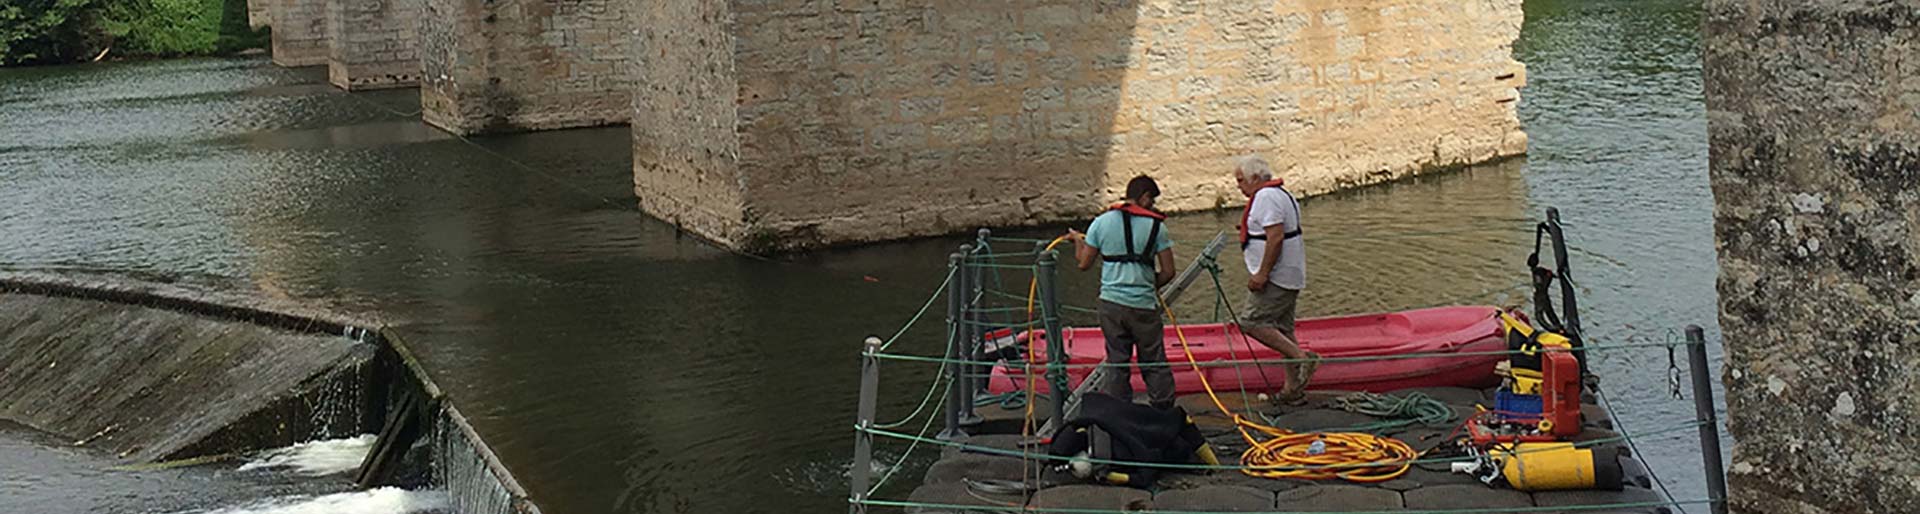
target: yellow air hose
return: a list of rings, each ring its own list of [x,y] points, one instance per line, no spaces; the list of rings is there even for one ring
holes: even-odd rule
[[[1337,478],[1359,483],[1376,483],[1394,479],[1406,473],[1419,454],[1404,442],[1393,438],[1363,433],[1298,433],[1248,420],[1226,407],[1210,384],[1192,352],[1183,331],[1171,309],[1163,301],[1161,305],[1180,342],[1182,350],[1216,408],[1231,418],[1249,447],[1241,456],[1242,472],[1250,476],[1265,478],[1326,479]],[[1323,447],[1319,454],[1312,453],[1312,446],[1318,440]],[[1264,440],[1256,439],[1251,432],[1258,432],[1272,437]]]

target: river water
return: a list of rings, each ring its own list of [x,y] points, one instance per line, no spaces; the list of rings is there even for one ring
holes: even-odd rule
[[[418,123],[414,91],[343,94],[326,85],[323,69],[282,70],[257,57],[0,70],[0,268],[115,272],[246,280],[264,293],[382,314],[417,347],[433,373],[548,513],[843,511],[860,338],[890,333],[908,319],[942,278],[945,257],[962,239],[935,239],[830,251],[772,261],[739,257],[689,238],[633,209],[627,129],[613,127],[459,140]],[[1449,304],[1523,302],[1532,224],[1552,205],[1566,217],[1588,331],[1601,342],[1664,341],[1685,324],[1700,323],[1718,340],[1697,1],[1554,2],[1530,0],[1516,56],[1530,68],[1520,114],[1533,143],[1526,159],[1305,200],[1311,280],[1300,307],[1306,316]],[[1595,361],[1627,427],[1640,433],[1689,421],[1692,401],[1668,398],[1664,350],[1606,352]],[[1696,438],[1685,430],[1641,439],[1642,451],[1679,498],[1704,497]],[[883,373],[883,418],[912,410],[932,370],[893,364]],[[1225,213],[1179,216],[1169,223],[1185,256],[1233,220]],[[900,344],[905,350],[937,354],[937,314]],[[1064,299],[1091,302],[1094,274],[1067,272]],[[1196,293],[1177,308],[1210,316],[1211,296]],[[1228,265],[1227,284],[1244,283],[1245,270]],[[901,447],[888,444],[880,454],[898,459]]]

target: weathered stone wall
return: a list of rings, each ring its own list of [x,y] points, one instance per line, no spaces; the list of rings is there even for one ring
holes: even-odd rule
[[[270,6],[271,0],[247,0],[248,18],[250,28],[257,29],[271,25]]]
[[[627,16],[629,0],[536,0],[507,2],[487,0],[425,0],[426,9],[419,32],[424,73],[421,79],[423,116],[427,122],[456,133],[551,129],[625,123],[628,117],[633,85],[628,49],[634,27]]]
[[[419,23],[423,0],[326,0],[326,28],[329,47],[329,79],[335,86],[349,90],[359,90],[407,87],[417,84],[421,67],[415,36]]]
[[[826,2],[806,0],[733,0],[731,25],[739,150],[731,169],[707,168],[707,175],[737,175],[742,216],[690,229],[725,243],[754,250],[874,240],[957,231],[973,226],[1026,224],[1082,217],[1115,198],[1127,179],[1145,172],[1163,181],[1162,206],[1172,210],[1212,209],[1244,202],[1228,175],[1230,157],[1255,151],[1269,155],[1299,192],[1311,194],[1525,152],[1526,142],[1514,110],[1525,69],[1510,54],[1523,17],[1519,0],[1373,2],[1360,0],[1131,1],[1035,0],[1016,2],[885,0]],[[676,189],[639,187],[642,206],[669,221],[683,217]],[[636,182],[646,184],[650,167],[636,165]],[[647,88],[674,79],[643,74]],[[643,32],[670,33],[679,28],[642,26]],[[636,150],[652,144],[636,131]]]
[[[735,98],[739,90],[733,65],[734,43],[730,33],[731,12],[728,0],[690,0],[673,2],[653,2],[635,6],[635,25],[640,28],[632,47],[638,82],[631,100],[635,189],[641,208],[683,228],[723,241],[741,237],[742,220],[746,218],[736,161],[740,151]]]
[[[1912,370],[1920,367],[1920,58],[1920,0],[1869,1],[1708,0],[1705,69],[1720,268],[1720,319],[1727,347],[1728,425],[1737,441],[1730,474],[1732,504],[1737,512],[1920,513],[1920,384]]]
[[[327,40],[326,13],[328,0],[263,0],[269,2],[270,18],[274,21],[271,33],[271,51],[273,63],[287,67],[315,66],[327,64],[329,49]]]

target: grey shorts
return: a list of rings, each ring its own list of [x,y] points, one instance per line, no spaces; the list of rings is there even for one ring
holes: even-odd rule
[[[1283,288],[1269,284],[1257,292],[1249,292],[1247,303],[1239,320],[1242,326],[1251,327],[1273,327],[1287,335],[1290,339],[1294,337],[1295,315],[1299,290]]]

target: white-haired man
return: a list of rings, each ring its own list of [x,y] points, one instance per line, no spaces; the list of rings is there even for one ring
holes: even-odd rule
[[[1234,167],[1234,176],[1240,190],[1250,198],[1240,221],[1239,234],[1244,259],[1250,274],[1247,305],[1239,319],[1241,331],[1296,362],[1288,364],[1287,383],[1275,400],[1293,402],[1304,396],[1304,389],[1319,364],[1320,355],[1300,349],[1295,336],[1295,316],[1298,294],[1305,284],[1305,257],[1298,201],[1283,187],[1283,181],[1275,177],[1270,165],[1257,154],[1238,158]]]

